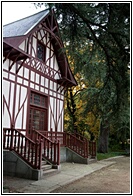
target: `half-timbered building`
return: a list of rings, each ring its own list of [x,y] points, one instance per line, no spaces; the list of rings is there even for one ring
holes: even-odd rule
[[[54,15],[54,11],[45,10],[38,13],[20,20],[8,24],[3,27],[3,128],[4,132],[3,139],[3,148],[16,153],[12,156],[19,156],[32,168],[41,170],[42,166],[42,158],[54,166],[56,165],[60,165],[60,161],[64,159],[63,157],[65,156],[65,161],[70,158],[70,155],[67,159],[67,155],[66,149],[61,152],[61,146],[66,146],[84,158],[88,158],[87,145],[89,144],[79,136],[77,137],[70,134],[66,135],[64,131],[64,93],[67,88],[78,85],[69,66],[67,58],[64,49],[63,43],[61,39],[57,22]],[[7,163],[5,158],[5,170],[7,170]],[[8,160],[8,154],[4,155]]]

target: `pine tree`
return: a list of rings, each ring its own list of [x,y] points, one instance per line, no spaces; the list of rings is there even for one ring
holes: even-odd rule
[[[128,126],[129,131],[130,118],[129,114],[130,102],[130,76],[129,72],[130,52],[130,3],[126,2],[127,3],[51,3],[47,5],[51,8],[50,9],[54,7],[59,24],[60,31],[67,50],[70,57],[70,65],[73,61],[74,72],[75,76],[78,73],[85,82],[86,88],[81,93],[82,100],[87,100],[83,106],[84,110],[84,117],[90,112],[92,112],[96,119],[100,120],[99,135],[99,141],[98,152],[108,152],[108,140],[110,129],[110,125],[120,132],[121,131],[120,127]]]

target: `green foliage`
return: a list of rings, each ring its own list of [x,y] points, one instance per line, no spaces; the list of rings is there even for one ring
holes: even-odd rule
[[[121,156],[121,155],[125,154],[125,151],[118,152],[117,150],[117,152],[113,152],[103,153],[97,153],[97,160],[100,160],[98,161],[105,159],[117,156]]]
[[[108,122],[107,127],[111,127],[110,138],[113,133],[118,141],[123,138],[123,140],[128,137],[129,139],[130,129],[130,72],[128,67],[130,59],[130,3],[125,3],[48,3],[47,5],[50,9],[54,7],[57,19],[58,19],[60,31],[69,59],[69,63],[78,82],[78,89],[71,89],[66,96],[66,123],[65,128],[73,131],[75,124],[79,130],[84,130],[88,132],[94,132],[98,128],[93,129],[93,126],[100,123]],[[93,115],[93,119],[89,117]],[[107,126],[104,124],[103,128]]]

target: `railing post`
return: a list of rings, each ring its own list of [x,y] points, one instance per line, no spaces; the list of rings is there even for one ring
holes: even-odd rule
[[[83,141],[84,147],[84,158],[86,158],[86,141],[85,137]]]
[[[57,150],[57,143],[55,139],[54,144],[54,165],[57,161],[57,159],[56,159],[58,151]]]
[[[41,139],[40,142],[39,148],[40,146],[39,151],[39,165],[38,169],[41,169],[42,165],[42,153],[43,143],[43,139]]]
[[[57,148],[57,165],[60,165],[60,143],[58,139]]]
[[[66,145],[66,132],[63,132],[63,145],[67,146]]]
[[[11,139],[10,146],[10,150],[13,150],[13,136],[14,126],[12,124],[11,131]]]
[[[39,149],[39,140],[36,140],[35,151],[35,168],[38,168],[38,163]],[[40,163],[39,162],[39,164],[40,164]]]
[[[94,140],[92,143],[93,148],[92,146],[92,156],[93,158],[96,157],[96,142]]]
[[[88,140],[86,138],[86,157],[88,158],[89,153],[88,150]]]

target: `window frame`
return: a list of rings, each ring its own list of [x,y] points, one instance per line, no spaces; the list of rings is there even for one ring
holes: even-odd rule
[[[46,47],[41,41],[37,40],[37,58],[41,61],[45,62],[46,58]],[[42,58],[39,58],[38,55],[38,48],[39,44],[41,46],[44,52],[43,51]]]
[[[44,109],[47,109],[48,107],[48,97],[45,95],[43,95],[39,93],[32,91],[31,90],[30,97],[30,106],[37,107]],[[35,103],[35,97],[36,95],[40,97],[39,103],[41,104],[39,104]],[[42,104],[43,102],[43,98],[44,100],[44,105]],[[32,99],[31,97],[32,94]]]
[[[34,119],[33,115],[37,112],[33,112],[36,111],[40,113],[37,115],[41,116],[41,112],[44,113],[44,118],[42,122],[42,119],[39,119],[38,123],[38,127],[44,126],[44,130],[37,130],[43,132],[43,131],[47,131],[48,125],[48,96],[42,94],[37,92],[32,91],[30,92],[29,103],[29,113],[28,128],[29,132],[28,130],[28,135],[31,135],[32,134],[32,130],[36,127],[32,127],[34,126]],[[41,99],[37,102],[40,103],[40,104],[35,103],[35,95],[38,95],[40,98]],[[43,125],[40,124],[43,122]],[[44,105],[41,104],[44,103]],[[31,111],[32,109],[32,113]],[[38,119],[38,116],[37,117]]]

